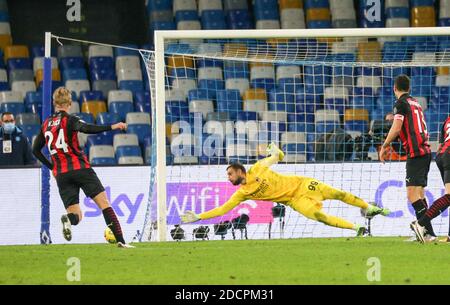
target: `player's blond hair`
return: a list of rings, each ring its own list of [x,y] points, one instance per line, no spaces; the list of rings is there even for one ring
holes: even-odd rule
[[[56,89],[53,94],[53,105],[63,107],[70,106],[72,102],[72,95],[70,90],[64,87],[60,87]]]

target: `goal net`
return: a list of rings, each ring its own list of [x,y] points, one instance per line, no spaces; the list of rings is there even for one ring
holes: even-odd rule
[[[238,161],[248,169],[266,155],[266,146],[273,141],[286,153],[285,159],[272,168],[279,173],[313,177],[391,210],[389,218],[379,216],[371,220],[371,234],[377,236],[410,236],[409,224],[416,216],[406,197],[405,178],[405,153],[399,142],[393,144],[389,153],[390,161],[383,165],[378,160],[378,151],[390,127],[394,102],[393,83],[396,76],[406,73],[411,79],[412,93],[424,110],[431,146],[435,153],[441,126],[449,114],[449,28],[421,28],[417,29],[379,29],[296,31],[193,31],[156,32],[155,40],[156,52],[143,54],[151,84],[153,110],[152,187],[142,240],[170,240],[181,227],[187,240],[207,238],[200,233],[207,231],[209,239],[334,237],[351,236],[355,232],[329,227],[308,219],[289,208],[284,209],[272,202],[246,201],[223,216],[180,227],[180,215],[189,210],[200,213],[224,204],[237,188],[227,181],[226,166]],[[369,222],[361,214],[359,209],[337,201],[326,201],[323,209],[328,213],[361,224]],[[443,184],[434,161],[430,170],[426,197],[429,205],[443,194]],[[433,221],[436,232],[445,236],[448,231],[448,214],[444,214]]]

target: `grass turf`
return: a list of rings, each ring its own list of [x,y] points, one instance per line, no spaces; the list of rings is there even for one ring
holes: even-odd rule
[[[109,244],[75,245],[24,246],[0,246],[0,284],[194,284],[326,284],[450,284],[450,261],[448,260],[449,244],[433,243],[424,245],[403,242],[404,238],[334,238],[330,239],[255,240],[149,243],[136,244],[136,249],[119,249]],[[68,282],[66,275],[70,267],[66,263],[70,257],[80,258],[81,270],[81,280],[77,282]],[[381,282],[371,282],[367,280],[367,272],[373,265],[367,265],[370,257],[379,258],[381,265]]]

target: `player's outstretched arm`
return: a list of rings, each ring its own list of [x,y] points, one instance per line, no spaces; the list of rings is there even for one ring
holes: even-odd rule
[[[239,190],[234,193],[226,203],[221,206],[200,214],[196,214],[191,211],[186,211],[186,214],[181,215],[181,219],[183,223],[188,223],[212,218],[224,215],[230,211],[242,202],[246,200],[244,196]]]
[[[73,126],[72,130],[77,131],[88,134],[95,134],[107,131],[116,130],[126,130],[128,124],[120,122],[112,125],[100,125],[90,124],[83,121],[76,117],[72,117],[74,118],[72,122]]]
[[[259,162],[263,165],[269,167],[283,160],[284,157],[284,153],[272,142],[273,143],[269,144],[266,150],[267,156],[268,157],[264,159],[260,161]]]

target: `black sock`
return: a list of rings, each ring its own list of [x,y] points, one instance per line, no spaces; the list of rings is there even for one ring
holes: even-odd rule
[[[117,241],[118,242],[125,243],[122,232],[120,224],[114,211],[110,206],[102,211],[105,221],[106,225],[111,229]]]
[[[424,216],[420,217],[419,224],[423,226],[428,222],[429,222],[436,217],[446,210],[450,205],[450,195],[446,194],[440,198],[435,201],[432,205],[427,211]]]
[[[71,225],[77,225],[79,222],[79,217],[78,215],[73,213],[71,213],[67,214],[67,215],[70,221]]]
[[[414,208],[417,220],[419,220],[426,214],[428,206],[427,205],[426,200],[422,199],[420,199],[413,203],[412,204],[413,208]],[[429,221],[425,223],[424,226],[428,234],[435,236],[434,231],[430,222]]]

